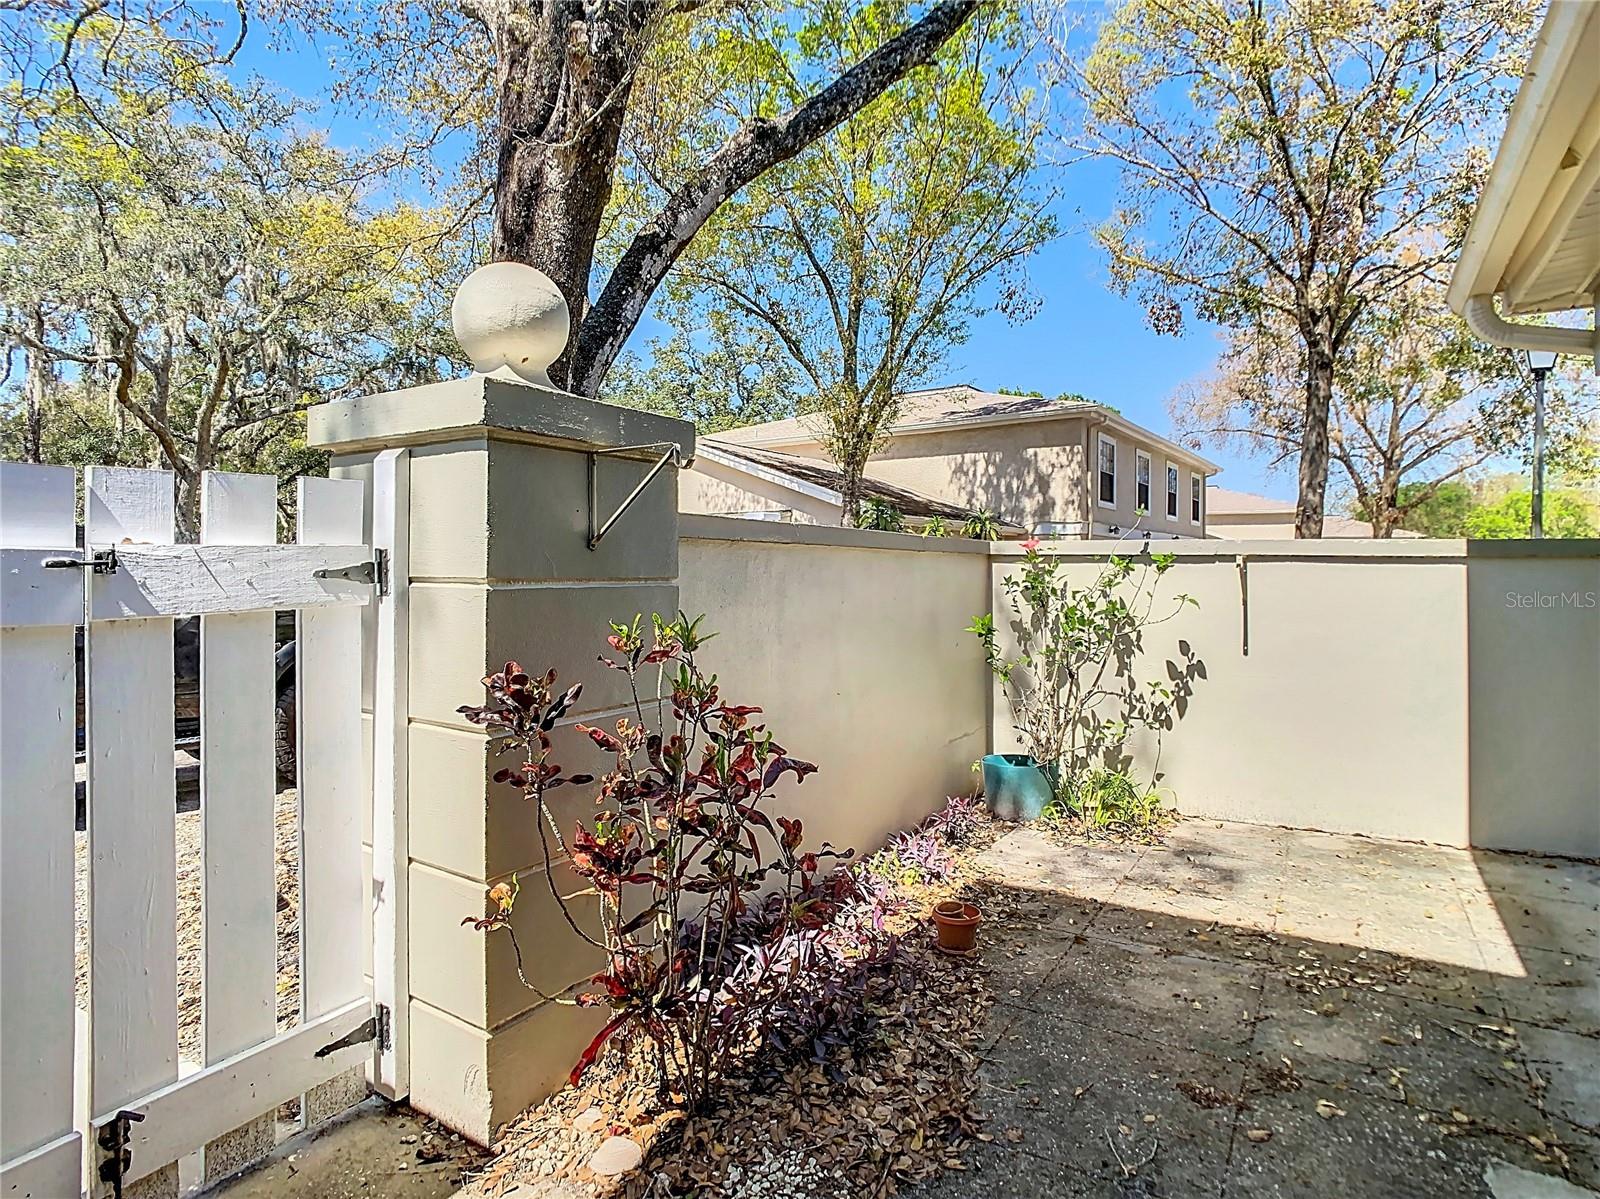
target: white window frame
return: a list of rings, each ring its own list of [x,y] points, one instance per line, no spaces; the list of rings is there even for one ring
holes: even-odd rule
[[[1166,465],[1166,499],[1165,510],[1167,519],[1172,522],[1176,522],[1180,519],[1181,503],[1181,474],[1179,466],[1169,461]]]
[[[1204,491],[1203,476],[1194,472],[1190,472],[1190,494],[1189,517],[1191,524],[1199,528],[1203,523],[1203,495]]]
[[[1115,510],[1117,506],[1116,499],[1118,488],[1117,444],[1115,438],[1101,431],[1097,435],[1095,489],[1098,507]],[[1112,448],[1111,464],[1112,498],[1109,502],[1104,498],[1101,485],[1103,472],[1102,465],[1102,449],[1108,445]]]
[[[1149,453],[1141,449],[1136,449],[1135,494],[1135,510],[1141,509],[1148,516],[1152,510],[1153,486],[1152,458]],[[1145,494],[1143,505],[1139,501],[1139,490],[1142,485]]]

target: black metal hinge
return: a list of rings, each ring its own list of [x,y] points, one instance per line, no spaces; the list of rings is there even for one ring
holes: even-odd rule
[[[345,1036],[315,1051],[314,1057],[325,1058],[343,1049],[364,1043],[375,1042],[380,1050],[391,1049],[392,1041],[390,1010],[387,1005],[377,1004],[373,1015]]]
[[[379,596],[389,595],[390,587],[389,554],[386,549],[376,548],[372,560],[345,567],[320,569],[313,572],[313,578],[361,583],[376,586]]]
[[[96,1141],[101,1153],[97,1174],[101,1181],[111,1185],[113,1197],[121,1199],[124,1178],[131,1166],[131,1124],[146,1120],[145,1113],[128,1110],[121,1110],[97,1127]]]

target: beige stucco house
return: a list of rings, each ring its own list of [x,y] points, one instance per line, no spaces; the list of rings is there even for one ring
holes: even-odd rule
[[[1035,534],[1056,537],[1117,536],[1138,525],[1156,537],[1206,537],[1206,482],[1218,465],[1130,421],[1106,406],[1085,401],[999,394],[964,385],[908,393],[886,443],[869,461],[867,491],[901,509],[913,527],[935,512],[947,520],[979,509],[992,513],[1017,536]],[[811,417],[799,417],[726,431],[701,439],[694,469],[680,476],[681,511],[818,524],[840,524],[841,505],[835,471]]]
[[[1207,535],[1213,538],[1244,540],[1294,539],[1296,507],[1293,501],[1285,501],[1208,485],[1206,497]],[[1373,538],[1371,523],[1328,513],[1324,519],[1323,538]],[[1419,535],[1409,530],[1394,530],[1393,537],[1410,538]]]

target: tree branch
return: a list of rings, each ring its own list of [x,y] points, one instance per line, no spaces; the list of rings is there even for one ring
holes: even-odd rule
[[[803,103],[776,118],[749,120],[670,196],[659,213],[640,230],[622,256],[578,330],[570,374],[570,390],[592,397],[637,323],[653,293],[692,238],[720,205],[769,168],[789,159],[861,110],[914,68],[927,64],[977,9],[979,0],[945,0]]]

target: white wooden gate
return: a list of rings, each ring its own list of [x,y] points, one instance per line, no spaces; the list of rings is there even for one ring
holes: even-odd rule
[[[251,1123],[351,1068],[364,1065],[387,1094],[404,1094],[404,1053],[387,1016],[405,981],[394,900],[403,898],[404,818],[395,819],[397,728],[403,735],[404,603],[362,622],[377,600],[404,515],[404,456],[384,455],[376,551],[363,534],[369,487],[356,479],[300,479],[297,545],[276,545],[276,479],[215,472],[203,477],[201,544],[174,545],[174,481],[168,472],[94,467],[85,471],[84,547],[76,546],[74,470],[0,462],[0,1029],[0,1197],[110,1194]],[[173,619],[201,616],[202,1064],[179,1076],[175,827]],[[273,611],[296,609],[301,1001],[297,1026],[277,1029]],[[75,1018],[74,872],[75,626],[84,626],[84,711],[87,794],[88,1019]],[[362,844],[366,813],[373,812],[380,955],[372,984],[364,976],[364,946],[372,918]],[[362,735],[362,679],[372,682],[373,738]],[[75,1098],[75,1043],[87,1082],[86,1116]],[[362,754],[364,743],[384,760],[378,768]]]

